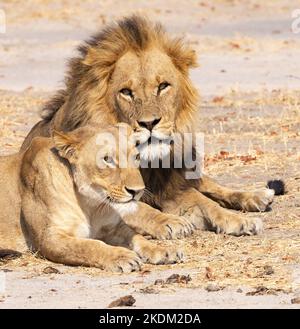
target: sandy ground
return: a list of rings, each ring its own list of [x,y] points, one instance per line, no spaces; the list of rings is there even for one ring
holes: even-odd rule
[[[0,36],[0,141],[0,155],[16,152],[27,133],[38,118],[38,112],[43,104],[62,83],[66,61],[74,52],[74,47],[84,38],[110,20],[135,11],[141,12],[163,22],[171,33],[185,36],[198,52],[201,66],[192,72],[192,78],[202,94],[200,131],[205,132],[206,172],[229,186],[250,188],[263,186],[269,178],[282,178],[286,180],[288,193],[276,199],[270,212],[260,214],[264,221],[265,231],[261,236],[239,238],[198,231],[194,236],[180,241],[156,242],[166,244],[180,244],[185,251],[186,257],[184,264],[164,266],[145,265],[142,272],[128,275],[117,275],[94,269],[57,265],[29,254],[19,259],[0,263],[0,278],[6,277],[6,288],[0,300],[0,308],[68,308],[107,307],[110,302],[121,296],[131,294],[137,299],[133,307],[232,308],[282,308],[299,307],[300,304],[292,304],[290,300],[300,296],[300,102],[299,94],[300,86],[300,36],[291,32],[291,11],[299,6],[299,1],[224,1],[191,1],[187,7],[187,1],[126,1],[59,1],[33,0],[25,3],[17,0],[0,2],[0,8],[5,10],[7,18],[7,33]],[[158,279],[165,280],[174,273],[191,276],[191,281],[184,283],[153,284]],[[44,274],[47,265],[60,270],[59,274]],[[244,214],[249,217],[258,214]]]

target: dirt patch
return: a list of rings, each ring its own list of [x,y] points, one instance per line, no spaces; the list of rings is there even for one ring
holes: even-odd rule
[[[57,292],[49,291],[44,298],[34,287],[34,282],[42,279],[49,283],[63,280],[66,286],[72,289],[80,284],[82,274],[86,276],[83,282],[91,282],[95,279],[100,282],[116,282],[115,286],[117,296],[123,292],[135,292],[140,296],[161,296],[165,298],[180,294],[188,288],[192,297],[194,289],[202,294],[220,294],[226,296],[226,289],[235,291],[244,286],[242,293],[236,293],[236,302],[250,292],[247,298],[259,298],[274,291],[286,300],[285,295],[290,296],[286,305],[291,305],[292,294],[297,293],[300,287],[299,253],[300,241],[300,193],[299,128],[300,122],[297,95],[289,93],[285,95],[281,92],[276,98],[267,93],[262,95],[230,94],[224,95],[224,103],[205,100],[202,105],[200,129],[205,132],[206,152],[207,159],[205,168],[206,172],[228,186],[252,188],[265,186],[269,178],[283,178],[286,183],[286,194],[278,196],[272,206],[272,211],[259,214],[245,214],[245,216],[259,216],[263,218],[265,231],[262,235],[250,237],[235,237],[200,231],[191,237],[178,241],[154,241],[161,245],[171,245],[180,244],[186,255],[184,264],[154,266],[145,264],[142,272],[128,276],[128,281],[119,276],[93,268],[75,267],[56,265],[36,255],[28,253],[19,258],[0,264],[0,269],[6,271],[8,278],[12,276],[18,281],[32,282],[31,287],[35,291],[24,305],[37,305],[33,300],[42,298],[44,305],[50,305],[53,294],[62,298],[66,293],[64,289],[52,287]],[[6,111],[1,123],[7,132],[0,136],[0,151],[7,154],[17,150],[31,125],[24,125],[28,118],[34,122],[37,117],[37,111],[49,95],[33,92],[13,93],[1,91],[0,109]],[[0,307],[9,306],[20,292],[11,281],[8,288],[8,296],[1,302]],[[252,161],[242,161],[237,155],[252,156],[256,154]],[[198,299],[194,301],[191,296],[190,303],[186,300],[187,305],[202,305]],[[44,274],[47,267],[54,268],[62,274],[58,275],[51,271]],[[151,307],[146,297],[137,306],[147,305]],[[229,158],[221,154],[222,150],[233,155]],[[261,110],[257,111],[257,102],[261,102]],[[171,278],[176,284],[165,284]],[[225,118],[220,126],[219,115]],[[87,301],[81,306],[94,305]],[[7,143],[7,136],[11,136],[10,144]],[[69,284],[70,275],[75,279]],[[246,143],[252,140],[252,148]],[[15,278],[21,270],[21,278]],[[184,282],[179,278],[191,278]],[[69,307],[74,307],[74,303],[69,303]],[[252,301],[245,304],[250,307]],[[92,294],[100,293],[97,289]],[[276,134],[269,133],[276,130]],[[85,292],[89,288],[82,288]],[[14,116],[12,109],[16,112]]]
[[[192,79],[203,95],[197,129],[205,135],[205,172],[227,186],[250,189],[264,187],[269,179],[284,179],[286,194],[277,196],[270,212],[244,215],[263,218],[265,231],[262,235],[251,237],[234,237],[199,231],[191,237],[178,241],[154,241],[161,245],[180,245],[186,254],[184,263],[175,265],[143,266],[142,272],[122,275],[105,272],[95,268],[71,267],[52,263],[35,254],[27,253],[15,259],[0,261],[0,270],[6,279],[6,290],[0,300],[0,308],[28,307],[65,307],[69,308],[106,307],[109,301],[131,294],[136,301],[134,307],[185,307],[189,308],[200,307],[271,307],[299,307],[298,300],[300,289],[300,112],[299,46],[300,38],[291,33],[291,11],[298,6],[298,2],[289,0],[273,1],[202,1],[170,7],[170,1],[139,1],[139,5],[122,1],[54,1],[51,5],[45,0],[35,1],[34,9],[22,1],[2,2],[8,18],[8,34],[0,36],[0,87],[11,91],[0,90],[0,156],[16,152],[30,129],[39,119],[39,111],[55,89],[61,86],[66,59],[74,54],[73,48],[94,31],[113,18],[138,11],[163,22],[171,33],[184,34],[199,54],[201,67],[192,72]],[[171,276],[174,283],[165,284]]]

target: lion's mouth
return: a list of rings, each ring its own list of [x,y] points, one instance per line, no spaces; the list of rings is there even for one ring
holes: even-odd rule
[[[148,140],[147,142],[141,144],[137,147],[139,152],[141,161],[141,165],[160,159],[163,159],[170,154],[172,142],[172,138],[159,139],[155,137],[152,135]]]
[[[117,199],[108,198],[108,200],[111,205],[116,204],[129,204],[133,202],[136,202],[137,200],[133,198],[127,200]]]

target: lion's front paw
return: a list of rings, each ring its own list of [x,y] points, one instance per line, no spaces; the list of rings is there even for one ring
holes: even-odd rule
[[[255,235],[259,234],[263,231],[263,227],[262,220],[259,218],[247,218],[237,215],[231,214],[233,215],[228,218],[226,218],[219,223],[215,228],[216,229],[216,233],[224,233],[237,236],[246,235]]]
[[[263,189],[261,190],[254,191],[246,194],[247,195],[242,202],[242,206],[241,208],[246,211],[257,212],[257,211],[262,212],[267,210],[269,206],[273,201],[275,193],[274,190],[270,189]]]
[[[139,257],[135,252],[125,248],[119,247],[115,247],[112,253],[111,253],[109,261],[105,264],[104,265],[105,269],[109,271],[116,272],[120,272],[127,273],[140,270],[142,263],[141,259]]]
[[[153,238],[164,240],[162,239],[174,239],[188,236],[192,234],[195,228],[189,221],[181,217],[176,216],[168,214],[164,214],[162,217],[155,221],[155,223],[149,233]]]
[[[166,247],[158,246],[154,244],[149,242],[146,246],[145,244],[142,248],[141,247],[138,253],[141,258],[143,262],[157,265],[162,264],[171,264],[175,263],[182,262],[183,258],[183,252],[174,248],[170,248]]]

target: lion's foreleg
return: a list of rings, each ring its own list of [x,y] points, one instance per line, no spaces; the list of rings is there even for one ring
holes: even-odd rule
[[[68,265],[72,265],[96,267],[112,271],[123,272],[130,272],[139,269],[141,264],[140,260],[137,254],[134,252],[125,248],[112,246],[98,240],[84,238],[80,238],[68,235],[62,231],[58,230],[50,230],[45,233],[45,235],[39,246],[39,250],[42,255],[52,261]]]
[[[142,202],[139,202],[139,209],[138,213],[130,214],[122,216],[123,220],[132,228],[137,232],[144,235],[149,235],[154,238],[161,239],[171,239],[186,236],[191,234],[193,230],[193,226],[187,221],[183,218],[171,214],[167,214],[155,209],[148,205]]]
[[[162,247],[155,244],[146,239],[141,235],[137,233],[124,222],[122,220],[110,233],[106,235],[105,241],[109,244],[126,247],[132,250],[137,253],[143,262],[154,264],[164,264],[173,263],[177,262],[181,260],[183,256],[182,252],[177,250],[173,248]]]

